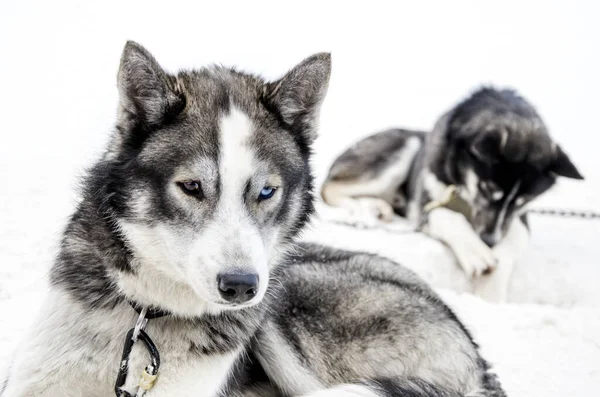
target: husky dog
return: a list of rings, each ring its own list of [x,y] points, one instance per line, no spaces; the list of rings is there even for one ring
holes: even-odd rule
[[[378,257],[293,242],[313,211],[312,179],[309,161],[320,105],[325,95],[331,68],[329,54],[317,54],[303,61],[278,81],[268,83],[256,76],[221,67],[168,74],[142,46],[129,41],[124,50],[118,75],[120,99],[117,127],[107,151],[84,180],[83,198],[65,230],[59,255],[51,271],[51,289],[40,316],[18,352],[1,397],[141,395],[153,383],[146,396],[385,396],[504,396],[503,392],[465,327],[424,283],[400,265]],[[126,333],[138,321],[137,333],[152,338],[162,361],[157,379],[149,379],[143,371],[150,358],[140,342],[133,345],[128,365],[120,360]],[[118,369],[125,368],[126,381],[114,388]],[[143,374],[142,388],[137,389],[138,374]],[[141,334],[144,317],[150,320]]]
[[[468,276],[477,278],[476,293],[492,301],[504,301],[510,275],[515,261],[526,247],[529,238],[525,213],[527,204],[551,187],[558,176],[584,179],[569,158],[551,138],[542,120],[534,108],[514,91],[482,88],[440,118],[431,133],[393,129],[370,136],[349,149],[335,161],[322,188],[322,197],[327,203],[391,222],[394,213],[408,217],[424,225],[425,232],[447,244]],[[450,201],[454,202],[454,209],[447,205]]]

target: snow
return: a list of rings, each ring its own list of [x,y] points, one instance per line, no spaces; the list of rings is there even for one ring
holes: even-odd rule
[[[0,16],[0,76],[3,94],[0,98],[0,182],[0,379],[24,330],[32,325],[46,289],[46,276],[66,221],[75,204],[77,178],[101,152],[114,121],[116,100],[115,74],[123,41],[133,38],[148,47],[166,68],[192,67],[216,61],[275,77],[313,51],[332,51],[334,68],[328,97],[322,112],[321,135],[317,142],[314,165],[320,181],[334,157],[360,137],[392,125],[428,129],[442,112],[482,82],[515,86],[538,107],[554,135],[586,177],[586,182],[563,181],[536,204],[541,207],[562,207],[600,211],[600,182],[596,115],[598,103],[600,56],[598,50],[600,2],[506,1],[499,5],[475,1],[442,2],[369,2],[368,8],[358,4],[312,1],[289,5],[279,2],[215,2],[163,3],[159,6],[146,2],[61,3],[37,1],[4,2]],[[329,222],[344,215],[320,205],[318,209],[324,220],[316,220],[304,238],[346,248],[376,252],[402,262],[433,284],[474,334],[510,396],[592,396],[600,389],[600,272],[599,221],[532,216],[533,239],[530,248],[515,270],[507,304],[489,304],[466,292],[471,288],[445,247],[419,234],[400,234],[383,230],[357,230]],[[409,226],[399,223],[391,228],[401,230]]]

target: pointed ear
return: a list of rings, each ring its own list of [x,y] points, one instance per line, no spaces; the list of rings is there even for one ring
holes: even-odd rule
[[[142,46],[132,41],[127,41],[122,54],[118,76],[118,86],[121,106],[123,110],[147,125],[157,125],[182,111],[185,105],[185,96],[176,90],[174,78],[168,75],[160,66],[151,54]]]
[[[307,58],[291,70],[281,79],[266,86],[266,92],[270,102],[278,109],[285,123],[298,128],[302,131],[309,143],[313,142],[317,135],[317,125],[320,108],[326,94],[331,71],[331,55],[327,53],[320,53]]]
[[[556,175],[574,179],[583,180],[584,178],[577,169],[566,154],[559,145],[557,145],[555,154],[554,159],[549,168],[549,172],[556,174]]]

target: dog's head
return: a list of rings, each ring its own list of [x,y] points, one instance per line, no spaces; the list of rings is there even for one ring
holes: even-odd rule
[[[471,203],[474,229],[488,245],[493,246],[503,237],[511,220],[520,214],[528,203],[550,188],[559,176],[577,179],[584,179],[561,147],[552,140],[541,118],[530,104],[511,90],[500,91],[486,88],[477,92],[450,112],[447,121],[446,144],[452,149],[446,160],[454,163],[445,165],[451,183],[462,185],[465,189],[464,197]]]
[[[120,99],[117,129],[103,160],[108,185],[106,203],[113,213],[118,227],[133,258],[133,272],[164,281],[164,287],[175,295],[185,291],[211,312],[254,305],[261,300],[267,289],[270,274],[312,212],[312,178],[308,162],[312,143],[315,138],[319,109],[326,93],[331,67],[329,54],[318,54],[306,59],[276,82],[266,82],[259,77],[222,67],[216,67],[170,74],[163,70],[148,51],[136,43],[128,42],[122,56],[118,77]]]

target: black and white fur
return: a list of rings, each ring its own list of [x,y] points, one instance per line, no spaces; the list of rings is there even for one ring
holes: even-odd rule
[[[309,160],[320,105],[325,95],[330,73],[330,55],[320,53],[303,61],[278,81],[269,83],[255,76],[219,66],[169,75],[146,50],[132,41],[124,49],[118,76],[120,98],[118,123],[108,149],[84,180],[82,198],[64,233],[60,252],[51,271],[51,289],[41,313],[19,349],[1,397],[46,396],[112,396],[125,334],[138,317],[128,301],[171,313],[150,321],[146,330],[161,352],[162,363],[158,381],[146,396],[403,396],[504,396],[501,388],[463,325],[422,281],[399,265],[379,257],[293,243],[313,211],[312,179]],[[228,301],[220,283],[223,274],[258,277],[257,289],[243,302]],[[132,391],[147,360],[147,353],[136,344],[131,356],[127,388]],[[261,192],[275,190],[267,199]]]
[[[370,136],[350,148],[335,161],[322,188],[322,196],[327,203],[346,208],[362,216],[377,217],[384,221],[391,221],[395,212],[418,222],[423,215],[423,207],[430,202],[442,200],[450,185],[458,186],[461,197],[472,207],[470,221],[463,214],[444,208],[436,208],[428,214],[425,232],[447,244],[468,276],[476,279],[476,293],[491,301],[505,301],[508,282],[515,262],[527,246],[529,235],[526,225],[525,211],[528,203],[551,187],[558,176],[579,179],[583,178],[563,150],[551,138],[542,120],[534,108],[514,91],[482,88],[440,118],[431,133],[393,129]]]

